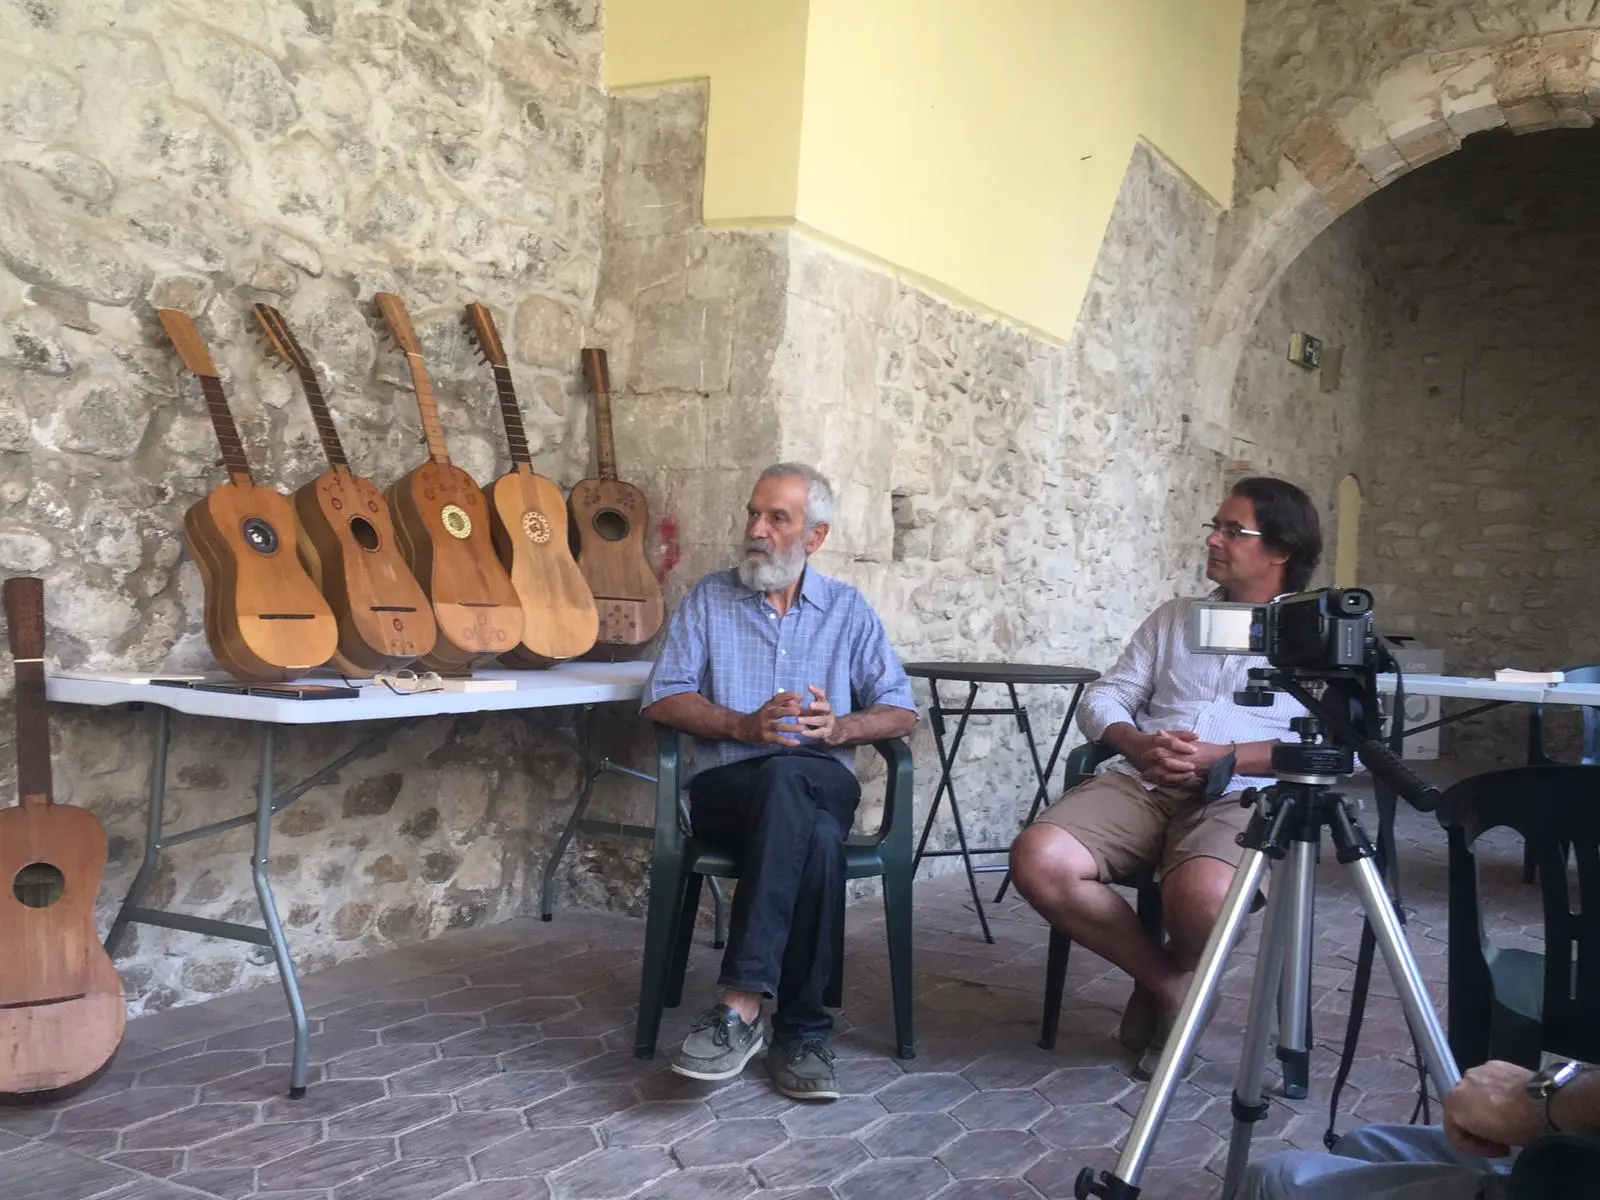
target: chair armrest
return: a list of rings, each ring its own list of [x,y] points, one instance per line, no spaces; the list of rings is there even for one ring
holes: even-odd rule
[[[870,744],[881,755],[887,765],[886,792],[881,824],[875,836],[888,850],[891,846],[909,857],[914,819],[913,806],[913,758],[906,738],[886,738]]]
[[[685,838],[682,816],[682,764],[683,736],[680,730],[656,722],[658,762],[654,827],[654,842],[657,849],[674,850],[682,848]]]

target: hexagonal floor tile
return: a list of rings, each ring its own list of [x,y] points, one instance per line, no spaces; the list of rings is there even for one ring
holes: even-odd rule
[[[296,1123],[271,1123],[259,1125],[197,1145],[190,1149],[188,1166],[191,1171],[233,1169],[263,1165],[314,1145],[323,1138],[321,1125],[311,1122]]]
[[[555,1200],[609,1200],[630,1195],[676,1169],[665,1149],[656,1145],[604,1150],[555,1173],[548,1181]]]
[[[507,984],[497,985],[477,985],[448,991],[430,998],[426,1002],[427,1011],[434,1013],[458,1013],[481,1014],[499,1005],[513,1002],[523,997],[519,986]]]
[[[975,1091],[973,1085],[961,1075],[933,1073],[907,1076],[890,1084],[873,1095],[889,1112],[946,1112]]]
[[[445,1013],[432,1013],[386,1027],[378,1032],[382,1044],[391,1045],[415,1042],[437,1042],[482,1028],[482,1019],[475,1014]]]
[[[234,1132],[254,1124],[257,1119],[257,1106],[244,1104],[207,1104],[177,1110],[173,1113],[134,1125],[123,1131],[121,1145],[122,1150],[170,1148],[182,1149],[217,1136]]]
[[[508,1138],[472,1157],[471,1162],[476,1174],[482,1179],[540,1178],[599,1149],[599,1141],[588,1127],[542,1129]]]
[[[469,1085],[492,1077],[500,1072],[499,1062],[493,1057],[451,1057],[423,1063],[392,1075],[387,1082],[391,1094],[449,1094]]]
[[[354,1179],[393,1161],[397,1155],[393,1144],[388,1138],[352,1141],[328,1141],[307,1148],[262,1166],[258,1172],[259,1187],[265,1191],[287,1191],[297,1189],[324,1189]]]
[[[672,1100],[638,1104],[623,1112],[604,1120],[597,1128],[606,1147],[626,1147],[648,1145],[669,1145],[695,1132],[713,1120],[710,1110],[703,1102],[692,1100]]]
[[[1016,1177],[1021,1175],[1048,1151],[1048,1147],[1031,1133],[1012,1130],[991,1130],[966,1134],[938,1152],[938,1159],[955,1178],[963,1179]]]
[[[1011,1129],[1024,1130],[1050,1110],[1050,1105],[1031,1089],[1008,1089],[980,1092],[964,1100],[950,1112],[968,1130],[998,1129]]]
[[[685,1167],[713,1166],[748,1163],[771,1151],[786,1141],[788,1135],[779,1121],[771,1118],[721,1120],[672,1146],[674,1157]]]
[[[763,1186],[770,1189],[830,1183],[865,1162],[868,1156],[863,1148],[853,1139],[838,1137],[792,1140],[750,1164]]]
[[[512,1111],[485,1111],[456,1114],[413,1130],[399,1137],[398,1145],[401,1157],[408,1160],[470,1156],[527,1129],[520,1113]]]
[[[1111,1102],[1135,1087],[1135,1083],[1120,1071],[1108,1066],[1094,1067],[1070,1067],[1057,1070],[1037,1087],[1038,1092],[1053,1105],[1070,1106]]]
[[[932,1197],[948,1183],[951,1177],[942,1165],[931,1159],[874,1161],[835,1184],[833,1190],[843,1200],[899,1200],[903,1197]]]
[[[536,1130],[556,1126],[588,1125],[632,1108],[636,1102],[630,1089],[616,1085],[571,1087],[529,1107],[523,1111],[529,1127]]]
[[[1032,1125],[1032,1132],[1051,1146],[1064,1150],[1073,1150],[1087,1147],[1116,1145],[1129,1132],[1132,1121],[1115,1105],[1087,1104],[1058,1107]]]
[[[81,1130],[117,1130],[151,1118],[165,1115],[195,1105],[197,1091],[194,1086],[140,1089],[115,1093],[106,1097],[65,1109],[56,1119],[55,1128],[60,1131]]]
[[[875,1158],[901,1158],[928,1157],[962,1134],[963,1130],[952,1117],[943,1113],[908,1113],[893,1115],[875,1124],[860,1135],[859,1141]]]
[[[338,1139],[352,1139],[393,1136],[446,1115],[452,1111],[449,1097],[442,1095],[388,1097],[352,1109],[329,1121],[329,1135]]]
[[[797,1104],[779,1119],[792,1137],[814,1137],[853,1134],[888,1114],[875,1097],[860,1097],[845,1097],[830,1103],[805,1102]]]
[[[472,1180],[470,1171],[464,1158],[395,1162],[371,1172],[358,1179],[335,1188],[332,1193],[333,1200],[433,1200]]]
[[[658,1179],[639,1194],[640,1200],[742,1200],[758,1188],[757,1182],[749,1170],[741,1167],[720,1167],[678,1171]]]
[[[440,1054],[445,1057],[495,1056],[519,1049],[542,1040],[545,1036],[538,1025],[514,1024],[477,1028],[439,1042]]]

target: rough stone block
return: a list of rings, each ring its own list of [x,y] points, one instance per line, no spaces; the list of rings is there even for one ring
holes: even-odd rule
[[[1326,119],[1317,119],[1302,128],[1286,145],[1285,154],[1312,186],[1322,189],[1337,180],[1354,165],[1354,155],[1335,125]]]

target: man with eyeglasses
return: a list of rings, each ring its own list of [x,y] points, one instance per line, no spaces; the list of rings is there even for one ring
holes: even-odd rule
[[[1100,775],[1067,793],[1018,836],[1011,850],[1011,869],[1019,891],[1054,927],[1131,974],[1136,984],[1122,1017],[1119,1038],[1129,1050],[1143,1053],[1135,1074],[1150,1079],[1242,854],[1235,840],[1251,815],[1236,802],[1243,789],[1271,785],[1270,747],[1289,736],[1289,721],[1305,710],[1280,692],[1269,707],[1238,707],[1232,696],[1245,685],[1249,668],[1268,666],[1265,657],[1192,653],[1183,636],[1192,597],[1165,602],[1138,628],[1116,665],[1086,689],[1077,716],[1082,733],[1116,753]],[[1258,604],[1306,587],[1320,559],[1322,542],[1317,511],[1303,490],[1275,477],[1240,479],[1205,528],[1206,576],[1218,586],[1211,598]],[[1131,907],[1108,885],[1147,867],[1158,870],[1169,942],[1158,946],[1144,934]]]

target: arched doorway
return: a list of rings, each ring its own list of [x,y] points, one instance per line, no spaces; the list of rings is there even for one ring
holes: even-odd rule
[[[1359,481],[1354,474],[1347,474],[1340,480],[1337,493],[1336,546],[1333,575],[1334,586],[1342,588],[1358,586],[1359,577],[1359,543],[1362,493]]]

